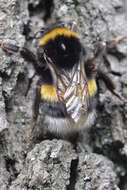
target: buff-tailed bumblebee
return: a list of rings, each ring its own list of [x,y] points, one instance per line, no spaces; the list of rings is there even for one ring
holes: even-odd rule
[[[96,62],[96,58],[107,48],[114,48],[126,35],[121,36],[109,43],[103,43],[98,46],[94,52],[92,58],[89,58],[87,54],[87,48],[83,46],[83,45],[76,31],[65,27],[64,23],[53,25],[45,29],[40,40],[40,43],[37,49],[37,53],[35,54],[26,48],[24,46],[23,48],[13,45],[9,43],[0,42],[0,46],[5,52],[14,53],[18,53],[26,60],[31,63],[32,63],[39,78],[36,89],[36,94],[33,106],[33,123],[36,123],[39,111],[39,105],[41,100],[43,104],[43,110],[45,114],[45,120],[48,125],[48,128],[50,132],[62,135],[66,135],[71,133],[72,131],[76,131],[86,127],[92,124],[95,118],[96,99],[97,91],[97,87],[96,78],[103,80],[109,90],[121,100],[126,103],[126,101],[116,90],[115,86],[110,78],[101,70],[97,67]]]

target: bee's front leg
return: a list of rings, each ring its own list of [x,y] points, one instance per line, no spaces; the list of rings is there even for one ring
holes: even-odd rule
[[[38,62],[38,60],[35,54],[30,50],[24,47],[20,47],[11,43],[7,43],[7,42],[0,41],[0,45],[1,49],[9,55],[9,56],[13,54],[18,54],[23,58],[29,63],[32,63],[33,66],[36,72],[36,73],[40,75],[40,68]],[[35,73],[33,76],[29,78],[29,80],[28,87],[26,91],[25,95],[26,97],[31,86],[32,81],[35,75]]]
[[[123,40],[126,38],[127,38],[127,32],[123,34],[118,36],[113,40],[112,41],[108,41],[107,40],[106,45],[107,50],[110,49],[108,50],[116,48],[117,44],[118,44]]]
[[[127,33],[125,33],[122,35],[117,36],[114,40],[108,41],[100,41],[95,44],[95,48],[93,54],[94,52],[94,59],[98,58],[96,57],[101,57],[105,56],[106,53],[110,51],[115,50],[117,45],[123,40],[126,38],[127,38]]]
[[[1,41],[0,40],[0,45],[1,49],[7,53],[7,54],[11,55],[17,53],[27,61],[33,63],[34,65],[37,61],[36,57],[33,52],[28,49],[24,47],[20,47],[16,45],[9,43]]]

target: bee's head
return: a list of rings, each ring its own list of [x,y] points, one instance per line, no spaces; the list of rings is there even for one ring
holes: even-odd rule
[[[44,32],[43,36],[40,41],[40,49],[42,48],[45,54],[50,61],[54,64],[56,68],[60,69],[64,69],[67,70],[72,69],[73,66],[79,62],[81,50],[82,47],[80,42],[79,37],[77,33],[71,30],[66,28],[63,26],[55,26],[49,30],[45,32]]]

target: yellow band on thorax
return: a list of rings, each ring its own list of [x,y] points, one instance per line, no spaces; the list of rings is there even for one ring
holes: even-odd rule
[[[56,28],[54,29],[45,35],[44,36],[40,41],[40,46],[43,46],[44,45],[49,41],[54,39],[58,36],[62,36],[71,37],[71,36],[77,38],[79,38],[77,33],[65,28]]]
[[[94,79],[90,79],[92,80],[88,81],[88,91],[90,96],[94,96],[95,95],[97,91],[97,87],[96,82]]]
[[[41,89],[41,93],[42,99],[47,100],[45,101],[56,102],[58,101],[58,97],[56,92],[56,88],[50,85],[42,85]]]

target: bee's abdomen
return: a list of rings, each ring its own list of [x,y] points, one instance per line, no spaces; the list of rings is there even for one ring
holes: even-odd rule
[[[46,115],[57,118],[66,118],[68,115],[66,109],[66,108],[62,102],[45,102],[44,100],[43,105],[43,110]]]

